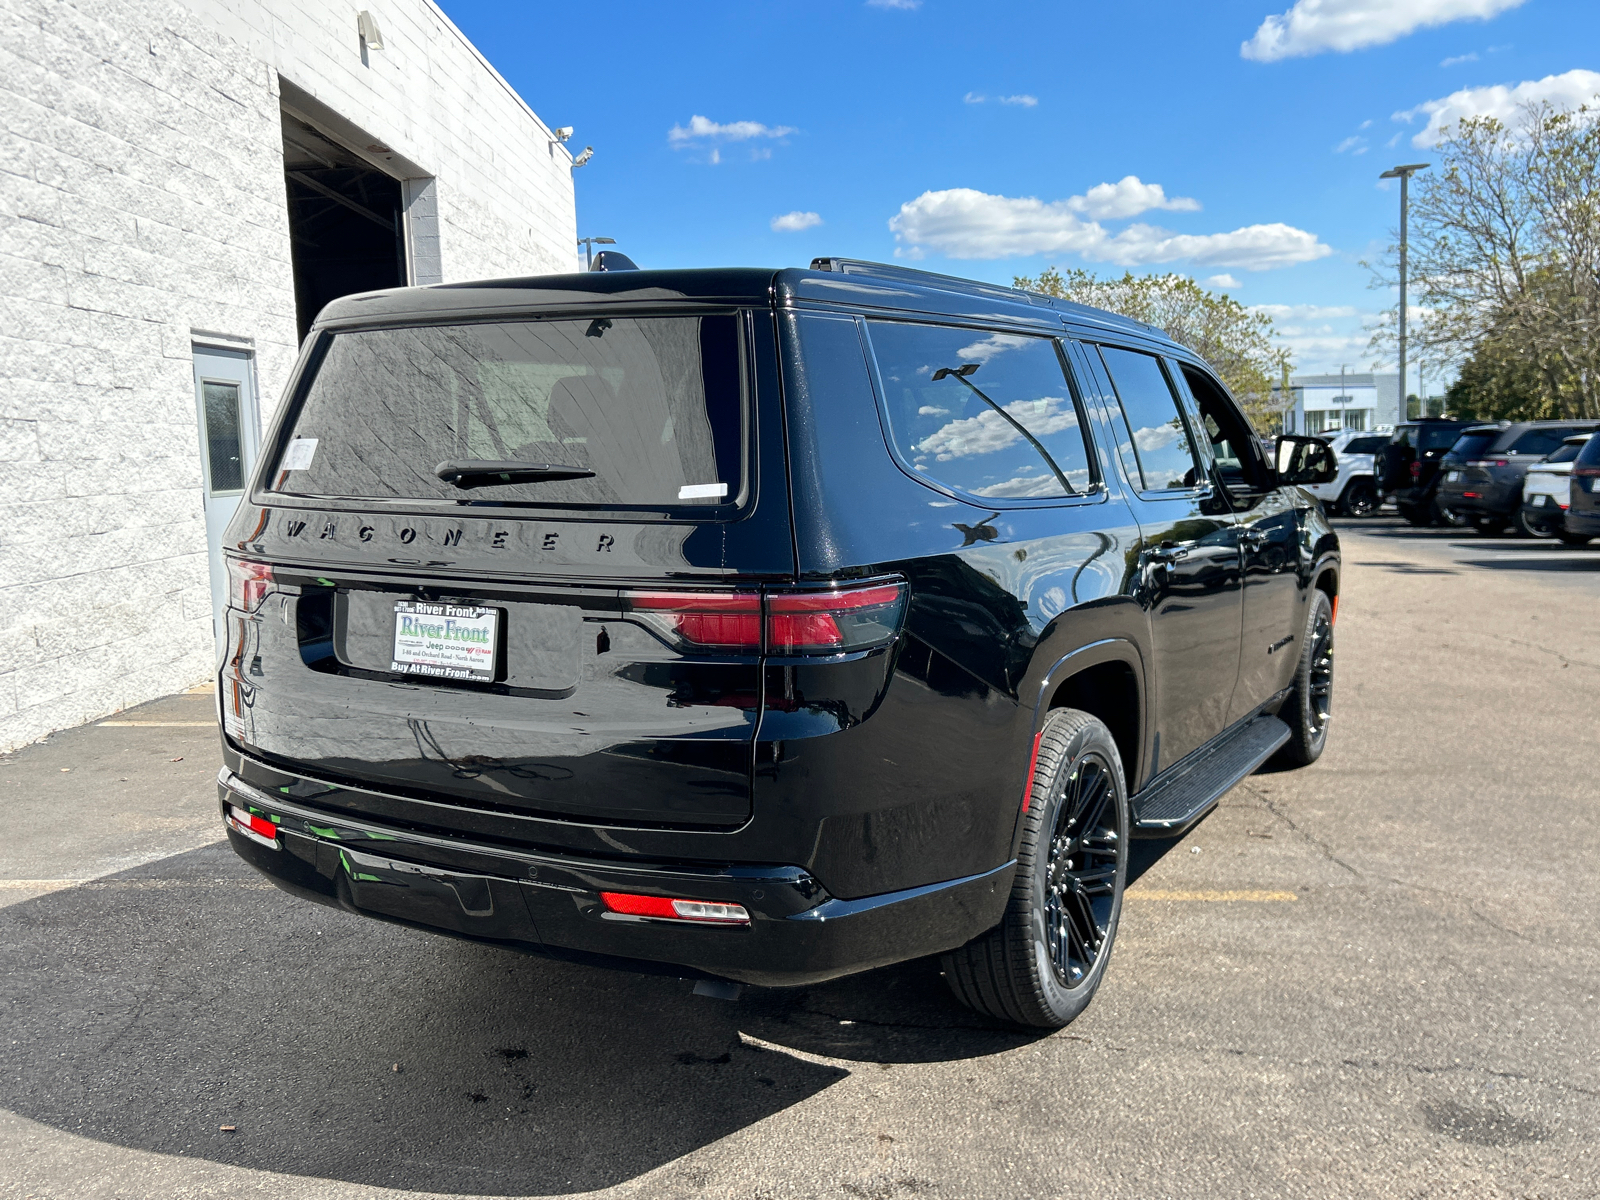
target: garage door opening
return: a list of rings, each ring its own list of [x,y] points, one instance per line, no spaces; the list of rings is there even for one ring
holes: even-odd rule
[[[311,125],[285,112],[282,119],[292,258],[299,335],[302,341],[320,309],[332,300],[351,293],[401,286],[408,280],[402,184],[320,133]]]

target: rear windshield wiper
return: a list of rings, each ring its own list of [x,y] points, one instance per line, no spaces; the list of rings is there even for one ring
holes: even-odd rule
[[[460,489],[469,489],[486,486],[592,478],[596,473],[591,470],[579,467],[514,460],[459,459],[442,461],[433,470],[439,479]]]

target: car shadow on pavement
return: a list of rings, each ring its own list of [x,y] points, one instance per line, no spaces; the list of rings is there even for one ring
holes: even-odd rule
[[[1548,558],[1521,558],[1467,559],[1461,560],[1465,565],[1498,570],[1535,571],[1566,573],[1600,573],[1600,557],[1552,557]]]
[[[796,991],[750,989],[736,1002],[693,996],[689,982],[552,961],[395,927],[280,894],[219,844],[0,909],[0,984],[10,1045],[0,1084],[0,1107],[63,1131],[117,1145],[276,1172],[424,1192],[524,1195],[586,1191],[622,1183],[817,1095],[852,1071],[811,1056],[875,1065],[970,1058],[1009,1050],[1039,1037],[988,1021],[957,1005],[928,959]]]

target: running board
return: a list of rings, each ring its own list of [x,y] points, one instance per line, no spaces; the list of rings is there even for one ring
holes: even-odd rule
[[[1291,728],[1276,716],[1261,715],[1239,726],[1202,755],[1162,777],[1131,800],[1135,818],[1133,834],[1137,837],[1173,837],[1183,832],[1291,738]]]

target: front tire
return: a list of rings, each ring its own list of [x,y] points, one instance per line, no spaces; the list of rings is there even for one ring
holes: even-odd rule
[[[1328,595],[1320,589],[1314,589],[1302,642],[1301,658],[1295,673],[1292,692],[1278,714],[1291,728],[1291,738],[1275,755],[1278,762],[1287,767],[1304,767],[1319,758],[1325,747],[1330,724],[1333,680],[1333,607]]]
[[[1010,900],[999,926],[942,958],[945,978],[958,999],[979,1012],[1021,1025],[1047,1029],[1064,1027],[1088,1006],[1103,977],[1115,938],[1126,881],[1130,819],[1125,779],[1118,749],[1107,727],[1097,718],[1075,709],[1051,711],[1040,738],[1036,771],[1028,799]]]

